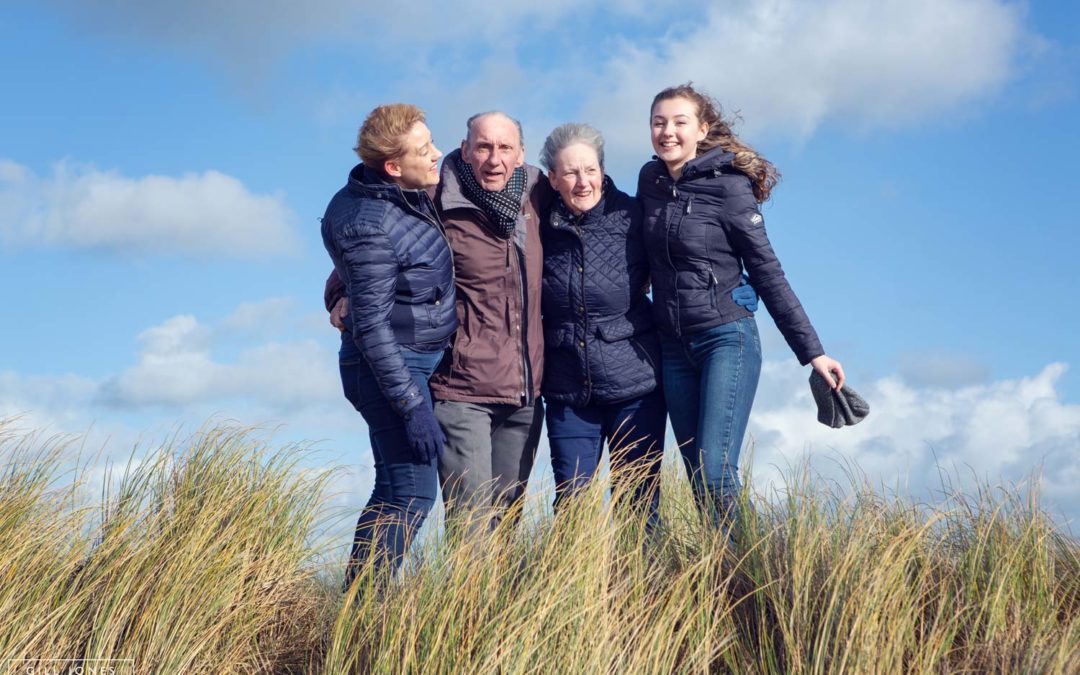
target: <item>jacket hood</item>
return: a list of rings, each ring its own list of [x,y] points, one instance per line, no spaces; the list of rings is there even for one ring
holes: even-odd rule
[[[738,172],[733,165],[735,154],[716,147],[702,154],[687,162],[680,177],[680,181],[688,180],[700,175]],[[654,155],[653,161],[645,165],[642,173],[646,172],[649,178],[670,177],[667,167],[659,158]]]
[[[432,190],[416,189],[405,189],[387,179],[380,173],[360,163],[350,171],[347,186],[350,191],[356,194],[371,198],[382,199],[389,201],[399,206],[407,205],[416,208],[422,201],[421,193],[426,193],[431,196]]]
[[[734,170],[733,163],[736,154],[716,147],[688,162],[683,168],[682,177],[686,179],[690,179],[700,174],[709,173],[727,172]]]

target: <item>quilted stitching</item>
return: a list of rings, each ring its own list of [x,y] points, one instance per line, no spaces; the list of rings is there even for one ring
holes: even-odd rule
[[[322,238],[339,276],[345,283],[350,302],[350,329],[339,356],[342,362],[362,357],[369,363],[384,395],[399,413],[405,413],[423,400],[403,360],[399,346],[434,345],[447,341],[457,327],[452,257],[430,199],[424,191],[404,191],[373,176],[359,164],[350,174],[349,183],[336,194],[328,206],[322,222]]]
[[[545,333],[545,375],[542,390],[547,398],[576,406],[625,400],[649,393],[657,387],[659,354],[658,342],[645,289],[648,279],[647,259],[641,240],[642,215],[638,202],[616,188],[610,178],[605,178],[603,199],[578,221],[558,200],[545,219],[542,231],[544,254],[544,272],[542,304]]]

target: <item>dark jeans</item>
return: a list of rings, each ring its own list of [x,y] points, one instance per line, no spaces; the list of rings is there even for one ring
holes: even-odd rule
[[[368,426],[375,467],[375,483],[373,491],[358,520],[346,575],[346,586],[356,576],[360,566],[370,559],[377,569],[391,573],[399,566],[413,536],[422,524],[434,503],[438,488],[437,459],[427,463],[419,462],[413,454],[405,434],[403,418],[394,411],[380,390],[374,376],[366,361],[340,364],[341,377],[345,396],[361,414]],[[443,351],[428,353],[401,348],[405,363],[424,396],[423,405],[432,405],[427,381],[444,355]]]
[[[681,340],[662,338],[663,383],[673,430],[690,479],[699,509],[717,524],[733,516],[739,490],[738,461],[761,370],[761,348],[755,319],[746,317],[689,335],[684,335]]]
[[[466,532],[493,530],[507,513],[523,496],[536,454],[543,418],[543,403],[538,399],[534,404],[525,406],[498,404],[483,404],[454,401],[437,401],[434,410],[447,439],[445,452],[439,463],[439,472],[446,511],[447,524]],[[467,514],[469,522],[462,520]]]
[[[611,468],[617,479],[626,468],[637,481],[633,488],[635,505],[648,507],[648,527],[653,530],[657,525],[659,496],[659,471],[664,449],[664,437],[666,422],[666,409],[663,393],[659,389],[644,396],[613,404],[593,404],[575,408],[556,401],[548,402],[546,417],[552,465],[556,486],[555,508],[557,512],[565,500],[588,484],[598,469],[605,441],[609,447]]]

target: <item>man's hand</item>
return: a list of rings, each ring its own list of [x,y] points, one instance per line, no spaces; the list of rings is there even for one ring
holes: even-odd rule
[[[329,323],[343,333],[346,329],[345,321],[348,315],[349,305],[347,297],[341,297],[330,312]]]

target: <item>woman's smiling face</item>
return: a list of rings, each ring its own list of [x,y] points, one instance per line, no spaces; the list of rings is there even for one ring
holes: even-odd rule
[[[697,156],[697,144],[707,136],[708,126],[699,120],[697,108],[693,102],[685,98],[677,97],[658,101],[653,107],[651,114],[651,137],[654,150],[659,158],[663,161],[673,176],[678,176],[686,163]]]
[[[559,151],[555,158],[555,164],[549,172],[549,178],[552,186],[561,196],[563,201],[573,213],[580,214],[594,208],[601,198],[604,174],[599,162],[597,153],[591,146],[580,142],[571,144]]]

